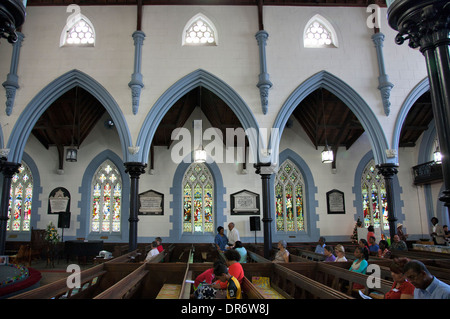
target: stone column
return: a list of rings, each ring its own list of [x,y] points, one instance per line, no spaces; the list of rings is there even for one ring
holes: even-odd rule
[[[264,257],[269,260],[272,248],[272,218],[273,214],[272,210],[273,208],[272,203],[272,199],[270,193],[270,178],[273,173],[273,168],[268,164],[255,164],[254,166],[256,169],[256,173],[261,175],[262,185],[263,216],[262,220],[263,222],[264,244]]]
[[[18,172],[18,168],[22,165],[18,163],[7,162],[2,160],[0,164],[0,168],[3,175],[2,193],[0,211],[0,255],[4,255],[5,253],[7,226],[8,216],[8,212],[10,193],[11,184],[13,175]]]
[[[131,179],[130,198],[130,204],[129,227],[129,252],[133,251],[137,249],[137,229],[139,218],[138,220],[139,198],[139,179],[141,174],[145,173],[146,164],[138,162],[128,162],[124,164],[126,168],[125,172],[129,174]]]
[[[449,54],[450,38],[450,2],[446,0],[397,0],[388,2],[388,20],[390,27],[399,32],[395,39],[396,43],[400,45],[409,39],[409,46],[414,49],[419,48],[425,58],[429,80],[433,111],[440,149],[443,156],[442,165],[444,184],[445,189],[439,199],[444,202],[446,207],[450,208],[450,89],[450,58]]]
[[[393,177],[397,174],[398,170],[397,171],[398,164],[386,163],[384,164],[377,165],[378,172],[383,175],[385,182],[386,193],[388,214],[389,229],[391,241],[396,233],[396,220],[397,222],[393,186]]]

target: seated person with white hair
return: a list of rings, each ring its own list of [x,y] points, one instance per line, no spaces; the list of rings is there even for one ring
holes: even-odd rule
[[[286,248],[287,246],[287,242],[284,240],[280,240],[278,243],[278,247],[279,251],[276,253],[275,258],[273,261],[274,262],[289,262],[289,252]]]

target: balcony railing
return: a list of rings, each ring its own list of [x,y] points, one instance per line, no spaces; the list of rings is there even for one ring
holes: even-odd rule
[[[433,161],[429,161],[431,162],[424,163],[413,167],[414,180],[414,184],[416,185],[429,184],[443,181],[443,177],[442,168],[441,164],[438,164]]]

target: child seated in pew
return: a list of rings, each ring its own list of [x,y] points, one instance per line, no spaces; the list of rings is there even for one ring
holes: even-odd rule
[[[217,278],[222,282],[226,283],[227,297],[227,299],[242,299],[241,287],[239,281],[235,277],[230,274],[226,266],[222,264],[218,264],[214,269],[214,273],[216,277]]]
[[[157,248],[157,242],[155,241],[154,240],[151,244],[151,249],[147,255],[145,259],[145,262],[149,261],[151,258],[159,254],[159,252]]]
[[[327,262],[333,262],[337,259],[336,258],[333,254],[333,248],[331,246],[327,245],[324,248],[324,256],[326,257],[324,261]]]
[[[200,285],[201,284],[206,284],[211,285],[213,282],[215,278],[214,272],[214,268],[219,264],[224,264],[219,260],[218,260],[214,262],[213,267],[208,269],[196,277],[196,278],[193,285],[195,291]]]
[[[242,266],[239,262],[241,256],[237,250],[231,249],[232,250],[227,250],[224,254],[224,255],[226,259],[226,265],[228,268],[228,272],[233,276],[240,282],[241,284],[244,277],[244,271]],[[226,289],[226,283],[218,281],[214,285],[213,283],[213,287],[217,289]]]

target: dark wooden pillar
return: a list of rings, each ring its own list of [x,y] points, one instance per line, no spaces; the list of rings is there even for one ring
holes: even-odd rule
[[[0,216],[0,255],[5,255],[6,237],[7,231],[8,211],[10,195],[10,191],[12,179],[13,175],[18,172],[18,168],[22,165],[18,163],[7,162],[2,160],[0,167],[3,174],[2,193],[1,197]]]
[[[137,249],[137,229],[138,225],[139,193],[139,179],[141,174],[145,173],[146,164],[138,162],[128,162],[124,164],[126,168],[125,172],[129,174],[131,179],[130,200],[129,230],[129,252],[133,251]]]
[[[398,170],[397,171],[398,164],[386,163],[384,164],[377,165],[378,172],[383,175],[385,182],[386,194],[388,214],[389,229],[391,241],[396,233],[396,220],[397,222],[393,186],[393,177],[397,174]]]
[[[449,54],[450,38],[450,2],[446,0],[395,0],[388,8],[388,21],[390,26],[399,32],[395,39],[396,43],[400,45],[409,39],[409,46],[414,49],[419,48],[425,58],[429,80],[433,111],[440,149],[443,156],[442,165],[444,184],[445,189],[439,199],[444,202],[448,210],[450,206],[450,94],[450,58]]]
[[[270,168],[270,164],[255,164],[254,166],[256,169],[256,173],[261,175],[262,185],[263,216],[262,220],[263,222],[264,244],[264,257],[269,260],[272,248],[272,215],[273,217],[272,208],[272,199],[270,193],[270,179],[273,172],[271,166]]]

